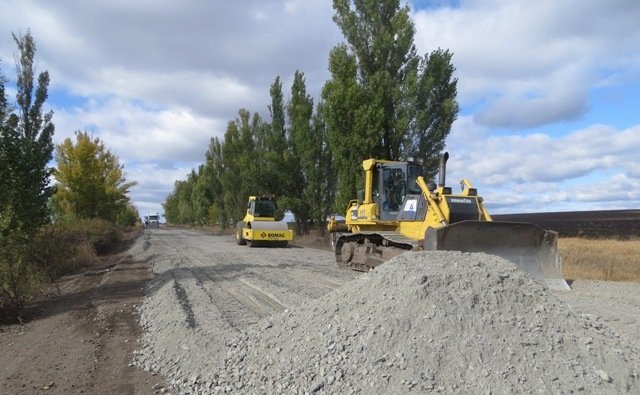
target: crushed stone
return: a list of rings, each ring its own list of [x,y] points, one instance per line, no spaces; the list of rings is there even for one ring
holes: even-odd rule
[[[298,305],[262,320],[245,330],[213,334],[174,320],[166,306],[179,309],[174,293],[152,284],[145,303],[140,307],[142,325],[145,330],[143,345],[134,358],[135,365],[165,375],[177,394],[391,394],[418,393],[535,394],[594,393],[603,394],[640,393],[640,355],[638,348],[595,317],[574,312],[547,288],[499,257],[478,253],[435,251],[403,254],[317,299],[303,301]],[[173,347],[166,353],[172,341],[189,347]]]

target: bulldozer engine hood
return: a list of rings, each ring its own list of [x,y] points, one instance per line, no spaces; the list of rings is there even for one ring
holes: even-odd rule
[[[475,197],[455,196],[446,196],[445,198],[450,211],[450,223],[455,223],[470,220],[478,220],[480,217],[480,212],[478,206],[477,200]]]

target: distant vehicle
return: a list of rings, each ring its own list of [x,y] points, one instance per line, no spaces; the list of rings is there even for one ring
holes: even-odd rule
[[[153,213],[155,214],[147,214],[145,217],[145,227],[148,228],[159,228],[159,219],[160,217],[158,213]]]

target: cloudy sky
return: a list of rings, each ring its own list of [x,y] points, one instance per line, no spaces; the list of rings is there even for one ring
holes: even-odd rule
[[[327,62],[330,49],[344,39],[332,20],[331,0],[244,0],[240,1],[170,0],[51,1],[1,0],[0,5],[0,68],[11,84],[15,77],[16,46],[10,34],[22,35],[29,29],[37,43],[37,70],[48,70],[51,76],[49,104],[54,112],[56,144],[84,129],[101,139],[124,162],[127,179],[139,182],[130,195],[141,214],[158,211],[176,181],[185,179],[190,170],[202,163],[211,136],[223,137],[227,122],[234,119],[241,107],[268,117],[269,87],[277,75],[288,92],[295,70],[304,72],[309,93],[317,98],[328,75]],[[640,208],[640,3],[636,0],[432,0],[413,0],[409,3],[416,29],[415,43],[420,55],[441,47],[453,51],[461,112],[446,143],[451,156],[447,178],[452,185],[467,177],[479,190],[493,213],[505,213]]]

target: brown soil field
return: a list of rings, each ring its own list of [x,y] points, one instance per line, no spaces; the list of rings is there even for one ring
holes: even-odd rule
[[[147,395],[163,393],[168,386],[163,377],[135,368],[131,362],[142,331],[139,325],[138,307],[142,302],[145,284],[154,277],[148,262],[132,260],[126,250],[135,240],[125,240],[120,247],[121,252],[102,257],[99,263],[62,278],[52,285],[46,293],[27,303],[22,324],[0,324],[0,394],[140,394]],[[138,237],[139,233],[128,236]]]
[[[598,211],[553,212],[493,215],[493,220],[502,221],[527,222],[536,224],[546,229],[557,231],[561,237],[574,237],[603,238],[607,239],[618,238],[640,237],[640,210],[605,210]]]

